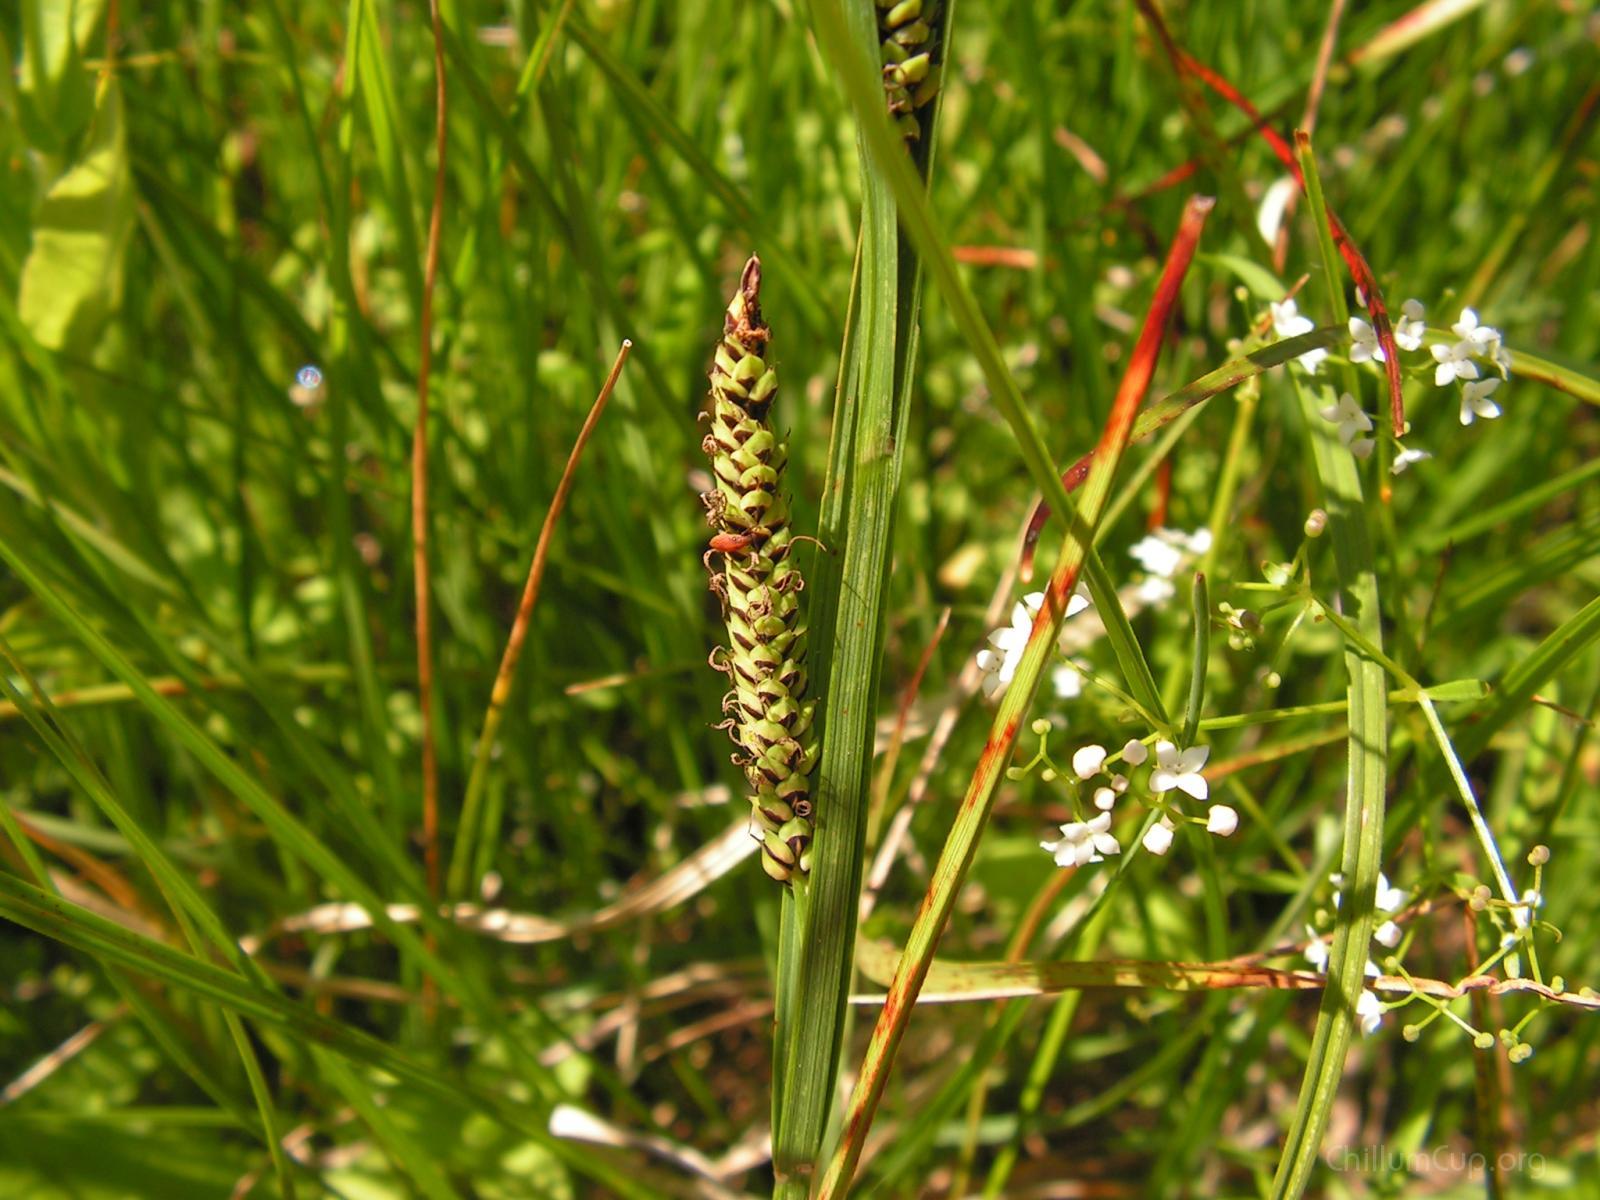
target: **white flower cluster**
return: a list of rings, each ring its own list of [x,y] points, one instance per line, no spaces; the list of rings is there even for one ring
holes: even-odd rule
[[[1373,934],[1374,941],[1392,950],[1401,940],[1402,930],[1393,918],[1401,912],[1409,898],[1405,891],[1392,886],[1385,875],[1380,872],[1375,893],[1374,910],[1385,918]],[[1370,1035],[1380,1026],[1385,1007],[1371,988],[1364,988],[1357,1003],[1357,1017],[1364,1035]],[[1306,925],[1305,930],[1309,940],[1304,956],[1319,973],[1327,973],[1329,961],[1329,945],[1313,926]],[[1329,879],[1335,888],[1334,903],[1336,908],[1341,905],[1344,876],[1335,872]],[[1375,978],[1382,974],[1380,967],[1370,959],[1364,968],[1367,978]]]
[[[1131,788],[1128,775],[1106,770],[1110,755],[1102,745],[1091,744],[1080,747],[1072,756],[1072,772],[1082,787],[1103,776],[1106,781],[1093,788],[1094,817],[1060,825],[1061,838],[1039,843],[1060,866],[1081,867],[1122,851],[1120,843],[1110,830],[1116,803]],[[1177,791],[1203,802],[1209,798],[1208,782],[1202,773],[1210,747],[1196,746],[1181,751],[1170,741],[1160,740],[1155,743],[1156,762],[1147,782],[1152,798]],[[1168,800],[1156,800],[1162,814],[1143,836],[1142,847],[1151,854],[1164,856],[1171,847],[1179,820],[1203,825],[1208,833],[1228,838],[1238,829],[1238,812],[1225,804],[1211,804],[1203,823],[1199,817],[1187,817]],[[1148,760],[1149,750],[1141,740],[1130,739],[1116,756],[1129,768],[1138,768]]]
[[[1211,532],[1203,527],[1191,533],[1161,527],[1130,546],[1130,555],[1145,568],[1141,580],[1118,593],[1125,610],[1130,614],[1141,608],[1163,606],[1177,593],[1173,578],[1186,562],[1206,553],[1212,544]],[[1041,591],[1026,594],[1013,608],[1010,625],[990,633],[975,658],[981,672],[980,685],[986,699],[995,700],[1012,682],[1046,594]],[[1058,648],[1067,659],[1051,668],[1050,683],[1056,697],[1068,701],[1082,694],[1083,672],[1070,655],[1104,630],[1092,619],[1088,626],[1063,627]],[[1085,586],[1081,581],[1067,601],[1067,621],[1094,607]]]
[[[1502,413],[1491,397],[1504,379],[1508,378],[1512,360],[1499,330],[1480,323],[1476,310],[1466,307],[1451,328],[1457,340],[1452,343],[1438,342],[1430,346],[1436,386],[1444,386],[1458,380],[1463,384],[1459,410],[1460,424],[1469,425],[1479,418],[1494,419]],[[1369,458],[1374,447],[1373,422],[1350,393],[1342,393],[1336,403],[1320,409],[1321,416],[1337,426],[1340,441],[1360,459]],[[1349,361],[1355,364],[1387,362],[1386,354],[1371,323],[1353,315],[1348,322],[1350,338]],[[1392,331],[1398,349],[1415,352],[1422,347],[1426,330],[1424,306],[1417,299],[1407,299]],[[1311,331],[1315,325],[1299,313],[1292,298],[1271,304],[1273,329],[1282,339]],[[1391,472],[1398,475],[1417,462],[1432,457],[1430,452],[1397,444]],[[1295,359],[1308,372],[1315,374],[1328,353],[1318,349]],[[1484,377],[1482,364],[1490,365],[1499,375]]]

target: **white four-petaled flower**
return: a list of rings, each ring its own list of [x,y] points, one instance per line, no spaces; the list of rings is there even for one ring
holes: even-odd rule
[[[1358,317],[1352,316],[1347,323],[1352,340],[1350,355],[1350,361],[1357,364],[1369,361],[1385,362],[1385,353],[1378,341],[1375,329],[1366,321]]]
[[[1312,332],[1316,327],[1311,320],[1299,314],[1295,300],[1288,298],[1280,302],[1274,302],[1270,306],[1274,331],[1281,340]],[[1296,360],[1308,373],[1315,374],[1328,353],[1325,348],[1317,348],[1300,355]]]
[[[1350,393],[1342,393],[1336,404],[1320,408],[1319,413],[1324,419],[1336,425],[1340,441],[1358,457],[1364,459],[1370,455],[1374,446],[1374,439],[1357,435],[1370,432],[1373,427],[1373,422]]]
[[[992,698],[1010,683],[1014,675],[1031,632],[1033,621],[1043,603],[1044,592],[1035,592],[1027,595],[1013,608],[1011,626],[996,631],[989,636],[986,647],[977,654],[977,665],[983,673],[981,687],[986,697]]]
[[[1391,466],[1391,474],[1398,475],[1402,473],[1415,463],[1432,458],[1432,453],[1425,450],[1409,448],[1397,443],[1396,448],[1398,452]]]
[[[1409,299],[1403,303],[1401,319],[1395,324],[1393,332],[1396,343],[1400,348],[1409,351],[1415,351],[1421,347],[1426,328],[1424,318],[1424,308],[1419,300]]]
[[[1472,359],[1473,343],[1466,341],[1460,341],[1452,345],[1435,344],[1429,349],[1436,362],[1435,377],[1435,386],[1445,386],[1454,380],[1470,381],[1479,378],[1480,372],[1478,366]]]
[[[1471,345],[1475,352],[1492,358],[1501,341],[1500,331],[1490,326],[1480,324],[1477,313],[1471,307],[1463,309],[1459,320],[1451,326],[1452,330],[1463,342]]]
[[[1208,784],[1201,771],[1209,755],[1209,746],[1194,746],[1180,752],[1173,743],[1163,740],[1156,743],[1157,768],[1152,773],[1150,784],[1152,791],[1160,793],[1178,789],[1198,800],[1206,800],[1209,793]]]
[[[1463,426],[1472,424],[1476,418],[1493,419],[1500,415],[1501,410],[1489,397],[1498,387],[1502,380],[1493,377],[1486,379],[1470,381],[1463,386],[1459,415],[1460,422]]]
[[[1271,302],[1270,307],[1274,332],[1281,338],[1288,338],[1311,332],[1315,327],[1312,321],[1298,313],[1297,303],[1292,297],[1279,302]]]
[[[1052,854],[1058,866],[1081,866],[1103,860],[1104,855],[1119,854],[1121,848],[1116,838],[1109,833],[1111,818],[1110,812],[1103,812],[1086,822],[1073,822],[1060,826],[1061,838],[1055,841],[1040,842],[1041,847]]]

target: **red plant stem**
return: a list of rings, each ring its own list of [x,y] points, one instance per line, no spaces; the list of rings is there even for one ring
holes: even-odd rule
[[[1152,531],[1165,526],[1170,499],[1172,472],[1172,460],[1170,456],[1163,458],[1157,469],[1154,484],[1154,495],[1152,507],[1147,520],[1147,528]]]
[[[1330,205],[1326,210],[1330,233],[1353,281],[1364,297],[1377,339],[1385,354],[1385,369],[1390,397],[1391,421],[1395,437],[1401,437],[1405,430],[1404,408],[1399,369],[1399,353],[1381,291],[1369,266]],[[1293,148],[1268,122],[1250,100],[1218,73],[1175,43],[1154,0],[1135,0],[1137,6],[1152,26],[1177,71],[1195,76],[1247,116],[1304,193],[1305,180]]]

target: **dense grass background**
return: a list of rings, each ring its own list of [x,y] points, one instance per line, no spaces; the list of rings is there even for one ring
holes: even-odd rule
[[[441,921],[373,930],[272,933],[324,902],[416,904],[425,897],[409,467],[434,147],[434,49],[425,6],[25,3],[0,25],[15,72],[1,94],[0,635],[7,658],[0,741],[6,819],[0,951],[0,1194],[37,1196],[412,1195],[538,1196],[763,1191],[779,893],[750,861],[667,911],[520,945]],[[449,863],[475,740],[534,542],[574,438],[623,337],[636,345],[563,514],[487,785],[489,828],[459,896],[573,924],[660,876],[743,819],[706,653],[720,636],[701,567],[704,370],[738,266],[762,255],[800,530],[815,527],[858,234],[855,126],[802,4],[446,5],[449,146],[433,337],[430,519],[443,858]],[[1398,478],[1364,466],[1390,655],[1420,680],[1501,683],[1600,586],[1599,424],[1600,238],[1596,238],[1595,19],[1573,5],[1469,4],[1410,39],[1379,37],[1408,7],[1381,3],[1347,13],[1315,127],[1324,188],[1397,306],[1417,295],[1441,332],[1470,301],[1519,354],[1569,370],[1565,391],[1517,377],[1499,391],[1504,417],[1461,428],[1456,395],[1409,358],[1410,438],[1436,455]],[[1058,463],[1093,446],[1186,195],[1219,196],[1153,390],[1163,396],[1222,363],[1302,274],[1301,310],[1332,324],[1315,235],[1301,208],[1280,266],[1255,230],[1255,204],[1282,170],[1236,111],[1196,92],[1220,145],[1186,113],[1184,90],[1132,4],[1011,2],[958,8],[931,200],[1021,389]],[[1252,1194],[1270,1181],[1307,1054],[1315,1003],[1293,992],[1135,992],[923,1009],[913,1020],[861,1177],[895,1195],[1101,1182],[1130,1194]],[[1327,928],[1344,796],[1344,717],[1326,713],[1210,732],[1214,784],[1245,817],[1231,841],[1182,840],[1168,859],[1134,862],[1087,932],[1072,921],[1104,875],[1059,872],[1036,843],[1069,815],[1067,794],[1034,774],[1005,786],[941,957],[999,959],[1022,928],[1026,956],[1204,962],[1275,949],[1294,968],[1307,920]],[[902,942],[990,721],[983,701],[958,690],[1034,495],[949,309],[930,290],[904,458],[879,712],[888,719],[949,605],[886,796],[903,802],[936,713],[966,704],[863,936]],[[1540,1154],[1498,1183],[1509,1194],[1593,1194],[1599,1046],[1592,1016],[1552,1007],[1521,1032],[1536,1053],[1515,1067],[1441,1020],[1407,1044],[1399,1013],[1353,1050],[1326,1144],[1368,1157],[1313,1181],[1330,1194],[1471,1194],[1486,1185],[1448,1155]],[[1530,847],[1548,844],[1539,964],[1574,987],[1600,984],[1594,909],[1600,673],[1591,620],[1533,703],[1441,707],[1520,887]],[[1139,576],[1126,550],[1154,519],[1190,531],[1209,522],[1220,472],[1238,480],[1209,557],[1212,603],[1260,606],[1261,563],[1292,560],[1319,493],[1292,378],[1275,370],[1245,411],[1230,394],[1208,402],[1098,540],[1118,584]],[[1499,935],[1467,932],[1462,898],[1490,874],[1417,706],[1394,707],[1383,866],[1417,900],[1403,961],[1414,975],[1459,980]],[[1174,5],[1173,34],[1288,129],[1302,122],[1325,15],[1309,5]],[[1340,636],[1282,606],[1247,648],[1212,637],[1207,718],[1344,698]],[[1110,691],[1043,702],[1053,752],[1150,733]],[[1134,624],[1170,707],[1181,711],[1194,640],[1186,588]],[[662,1140],[654,1154],[548,1135],[558,1103]],[[1518,1022],[1535,1002],[1514,996],[1454,1011],[1490,1031]],[[1331,601],[1333,566],[1322,542],[1306,549],[1313,590]],[[1192,181],[1148,191],[1172,167],[1199,158]],[[1083,657],[1114,683],[1117,662],[1100,642]],[[1377,374],[1361,373],[1363,403],[1381,411]],[[24,885],[56,889],[73,907],[53,910]],[[262,938],[252,961],[221,947]]]

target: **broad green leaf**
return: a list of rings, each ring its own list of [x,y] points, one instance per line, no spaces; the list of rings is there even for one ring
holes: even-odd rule
[[[80,157],[49,185],[34,218],[31,248],[22,270],[18,303],[21,319],[42,347],[86,353],[92,349],[102,324],[115,312],[122,295],[125,257],[133,225],[133,201],[120,85],[109,77],[100,88],[90,137]]]

